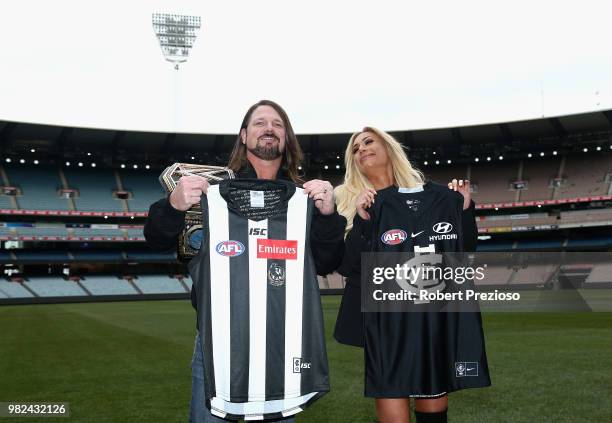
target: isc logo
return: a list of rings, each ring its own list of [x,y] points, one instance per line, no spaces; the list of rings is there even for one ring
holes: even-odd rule
[[[249,235],[260,236],[266,236],[267,234],[267,229],[265,228],[251,228],[249,231]]]
[[[233,240],[226,240],[228,241],[223,241],[217,244],[216,248],[216,252],[221,255],[229,257],[235,257],[241,255],[245,251],[245,247],[241,242]]]
[[[405,241],[407,237],[407,233],[400,229],[392,229],[385,232],[381,237],[382,242],[388,245],[396,245],[401,243]]]
[[[307,362],[302,359],[303,358],[294,358],[293,361],[293,373],[300,373],[304,370],[308,370],[311,369],[311,362]]]

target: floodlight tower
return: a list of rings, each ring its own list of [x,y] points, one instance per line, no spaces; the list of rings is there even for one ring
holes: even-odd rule
[[[175,69],[179,70],[179,63],[185,62],[189,56],[189,52],[196,40],[198,32],[201,26],[201,18],[197,16],[173,14],[161,13],[153,13],[152,18],[153,29],[159,41],[163,54],[167,61],[175,64]]]
[[[159,41],[162,52],[166,60],[174,64],[174,69],[179,70],[179,64],[187,61],[191,49],[196,41],[197,35],[201,26],[201,18],[198,16],[163,13],[152,13],[152,25],[157,38]],[[173,127],[175,133],[182,128],[181,122],[183,115],[182,105],[183,101],[181,93],[181,77],[179,73],[170,71],[173,73],[172,80],[172,90],[173,104],[168,105],[173,109],[170,113],[173,118]]]

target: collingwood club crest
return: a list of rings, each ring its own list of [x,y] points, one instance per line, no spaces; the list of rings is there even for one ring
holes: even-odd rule
[[[268,272],[268,282],[270,285],[279,287],[285,285],[285,271],[283,267],[276,263],[272,263],[269,267]]]

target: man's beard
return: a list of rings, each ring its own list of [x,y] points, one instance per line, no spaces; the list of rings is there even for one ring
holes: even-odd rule
[[[259,158],[263,160],[273,160],[279,157],[281,157],[282,153],[279,149],[279,143],[275,143],[271,146],[264,146],[258,142],[255,148],[247,148],[252,154]]]

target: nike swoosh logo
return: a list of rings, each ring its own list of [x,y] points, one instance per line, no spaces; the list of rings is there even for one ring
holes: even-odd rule
[[[424,232],[424,231],[425,230],[421,231],[415,234],[413,233],[411,233],[411,237],[413,238],[419,235]]]
[[[474,368],[467,368],[467,372],[468,371],[474,370]]]

